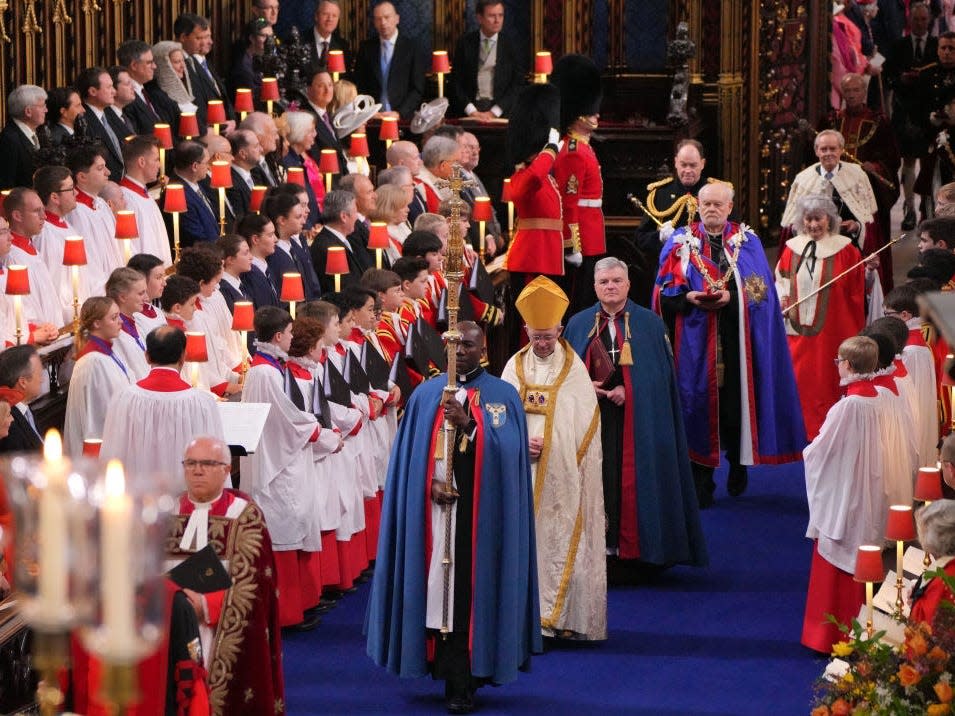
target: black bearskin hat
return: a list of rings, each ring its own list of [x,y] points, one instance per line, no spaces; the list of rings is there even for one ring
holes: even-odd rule
[[[594,62],[590,58],[577,54],[569,54],[562,57],[557,61],[550,79],[559,88],[561,97],[560,128],[561,133],[566,132],[578,117],[598,114],[602,98],[601,74]]]
[[[508,161],[511,166],[523,162],[543,149],[547,143],[550,129],[559,129],[560,111],[560,97],[558,89],[553,84],[530,84],[522,89],[510,113],[507,134],[507,151]]]

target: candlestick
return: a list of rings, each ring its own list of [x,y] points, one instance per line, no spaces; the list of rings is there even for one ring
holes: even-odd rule
[[[327,66],[332,75],[333,82],[338,82],[341,74],[346,68],[342,50],[330,50],[327,54]]]
[[[15,295],[14,297],[15,320],[16,330],[16,345],[21,345],[22,339],[22,304],[20,295]]]
[[[444,74],[450,71],[449,59],[447,51],[439,50],[432,53],[432,71],[436,74],[438,83],[438,98],[444,98]]]
[[[225,236],[226,211],[225,213],[226,190],[224,187],[219,187],[218,190],[219,203],[220,221],[220,236]]]
[[[38,585],[38,615],[52,623],[59,621],[56,616],[69,604],[68,593],[68,570],[67,559],[69,547],[67,506],[64,497],[66,467],[62,453],[62,443],[58,431],[49,431],[44,442],[44,460],[42,470],[46,479],[39,505],[39,537],[40,545]]]
[[[551,73],[553,69],[551,53],[548,51],[538,51],[535,56],[535,64],[534,68],[535,78],[535,82],[539,84],[545,84],[547,81],[547,76]]]
[[[234,105],[236,110],[240,115],[240,121],[244,120],[249,113],[254,111],[254,107],[252,95],[252,90],[249,88],[237,88]]]
[[[903,558],[904,542],[915,539],[916,535],[912,509],[911,505],[890,505],[886,525],[886,540],[896,541],[896,586],[897,594],[895,616],[901,619],[903,614]]]
[[[101,577],[100,586],[106,641],[112,654],[118,658],[131,657],[135,651],[135,600],[132,564],[132,531],[133,509],[131,497],[125,492],[125,480],[121,462],[111,459],[106,468],[104,499],[101,509]]]

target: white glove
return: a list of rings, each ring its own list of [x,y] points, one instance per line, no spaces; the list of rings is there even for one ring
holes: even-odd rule
[[[560,134],[556,128],[550,128],[547,143],[550,144],[559,145],[560,139]]]
[[[665,243],[675,231],[671,220],[669,220],[660,226],[659,231],[660,242]]]
[[[574,253],[565,255],[565,262],[573,266],[577,267],[581,266],[583,258],[581,252],[574,252]]]

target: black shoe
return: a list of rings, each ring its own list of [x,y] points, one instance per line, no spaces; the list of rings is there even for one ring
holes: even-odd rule
[[[901,229],[904,231],[908,231],[914,229],[916,225],[916,216],[914,208],[906,208],[903,219],[901,223]]]
[[[287,627],[283,627],[287,630],[293,632],[307,632],[315,629],[321,622],[321,616],[317,614],[308,615],[307,611],[303,616],[305,617],[301,623]]]
[[[740,465],[731,465],[727,483],[727,490],[730,495],[735,497],[743,494],[748,486],[748,476],[746,466]]]
[[[469,714],[475,711],[473,696],[469,695],[465,695],[446,699],[446,709],[449,714]]]

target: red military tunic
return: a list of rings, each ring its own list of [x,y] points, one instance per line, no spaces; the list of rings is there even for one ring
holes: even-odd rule
[[[506,257],[506,269],[512,273],[542,274],[560,276],[564,274],[563,228],[560,191],[550,173],[555,163],[556,155],[552,149],[544,149],[527,165],[520,165],[511,179],[511,189],[518,220],[515,234]]]
[[[563,216],[563,234],[564,246],[580,252],[585,256],[598,256],[606,253],[606,244],[602,203],[603,185],[599,162],[588,138],[571,133],[566,136],[564,145],[557,157],[554,168],[554,175],[562,198]]]

